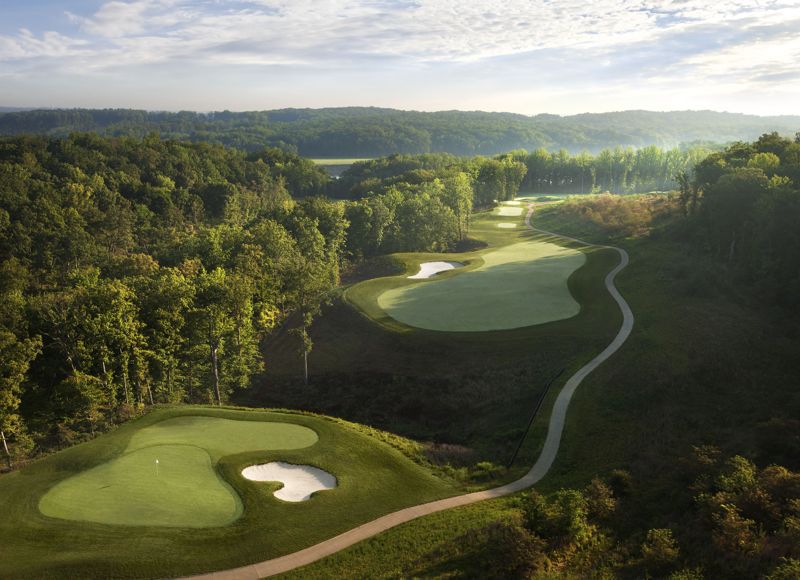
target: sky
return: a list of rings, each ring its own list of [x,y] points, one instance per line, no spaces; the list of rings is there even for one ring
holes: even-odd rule
[[[474,110],[566,114],[634,109],[663,110],[706,109],[767,115],[800,114],[800,0],[395,0],[0,0],[0,106],[123,108],[158,110],[260,110],[289,107],[374,106],[421,110]]]

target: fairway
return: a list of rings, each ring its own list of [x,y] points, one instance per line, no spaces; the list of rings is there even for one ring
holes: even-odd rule
[[[242,513],[242,502],[232,488],[217,475],[213,465],[223,456],[252,451],[306,448],[317,442],[317,434],[307,427],[286,423],[244,421],[198,416],[188,416],[164,420],[135,433],[122,456],[62,481],[40,499],[39,508],[44,515],[57,518],[120,525],[146,525],[190,527],[208,527],[224,525],[236,520]]]
[[[516,328],[535,325],[576,316],[581,308],[572,297],[567,286],[568,277],[587,260],[583,253],[547,242],[532,241],[515,243],[487,253],[483,255],[484,264],[478,268],[439,280],[434,279],[387,290],[377,298],[378,305],[394,319],[407,325],[430,330],[449,331],[484,331]]]

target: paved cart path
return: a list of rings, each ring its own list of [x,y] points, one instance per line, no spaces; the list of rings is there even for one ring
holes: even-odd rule
[[[547,473],[555,460],[559,447],[569,404],[573,394],[584,378],[615,353],[626,342],[634,323],[634,316],[629,306],[614,284],[615,276],[629,264],[629,257],[625,250],[616,247],[595,245],[578,239],[535,228],[530,223],[534,210],[534,204],[530,204],[525,219],[526,226],[535,231],[586,245],[616,250],[620,256],[620,263],[606,275],[605,286],[618,305],[623,315],[623,322],[616,336],[604,350],[571,376],[562,388],[554,404],[550,417],[547,435],[542,451],[530,471],[518,480],[502,486],[486,490],[448,498],[406,508],[383,516],[305,549],[283,556],[238,568],[191,577],[201,579],[250,580],[272,576],[309,564],[340,551],[396,526],[427,515],[453,508],[508,495],[527,489],[542,479]]]

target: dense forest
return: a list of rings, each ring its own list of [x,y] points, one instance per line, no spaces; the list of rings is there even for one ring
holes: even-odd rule
[[[460,158],[449,154],[395,155],[369,161],[357,161],[329,185],[328,192],[335,197],[362,196],[384,189],[393,182],[412,182],[429,179],[432,173],[450,170],[463,170],[476,176],[479,197],[483,181],[488,183],[487,191],[499,191],[495,183],[498,179],[506,181],[508,191],[499,199],[508,199],[517,191],[546,194],[563,193],[575,194],[600,192],[631,193],[674,190],[679,186],[678,177],[684,174],[692,175],[696,164],[705,158],[713,151],[721,149],[698,146],[682,149],[662,149],[656,146],[649,146],[641,149],[625,148],[602,149],[596,156],[585,152],[572,156],[564,149],[554,152],[538,149],[530,153],[520,150],[498,155],[490,159],[484,157]],[[485,205],[492,200],[484,197],[477,205]]]
[[[260,339],[295,315],[304,355],[313,348],[306,329],[330,290],[338,284],[340,272],[366,256],[395,251],[446,251],[467,236],[471,208],[513,195],[526,168],[510,160],[481,159],[444,165],[406,179],[378,180],[366,199],[343,202],[309,194],[325,189],[328,177],[308,161],[276,149],[248,153],[210,144],[76,134],[68,138],[22,137],[0,140],[0,357],[4,362],[0,385],[0,433],[9,460],[76,442],[159,402],[224,402],[264,367]],[[514,167],[514,183],[499,169]]]
[[[563,488],[545,495],[533,490],[517,499],[504,517],[460,535],[421,558],[406,565],[404,577],[421,577],[434,573],[446,577],[450,574],[479,578],[667,578],[671,580],[702,580],[706,578],[788,580],[800,577],[800,521],[798,517],[800,490],[800,473],[775,464],[761,469],[743,456],[726,457],[713,445],[696,446],[672,468],[658,473],[659,485],[668,490],[670,506],[659,507],[649,488],[654,482],[633,476],[626,470],[612,470],[606,478],[593,478],[584,488]]]
[[[22,136],[0,140],[0,434],[9,464],[87,439],[159,403],[223,403],[245,390],[270,361],[262,341],[280,328],[299,336],[298,362],[314,348],[309,329],[341,277],[370,257],[400,251],[449,251],[469,242],[470,212],[513,197],[520,187],[541,193],[577,190],[581,174],[587,179],[586,190],[637,191],[677,183],[680,190],[669,194],[578,196],[556,206],[561,219],[612,238],[679,244],[687,263],[657,263],[658,279],[685,302],[705,292],[757,296],[781,323],[789,340],[796,340],[800,252],[800,141],[772,133],[716,151],[613,148],[596,156],[537,151],[467,158],[446,154],[398,155],[357,163],[335,181],[307,160],[277,148],[248,152],[216,144],[75,134],[65,138]],[[684,437],[695,447],[678,457],[661,457],[657,443],[630,461],[630,469],[605,470],[584,486],[529,493],[513,500],[505,517],[474,529],[405,566],[408,576],[468,572],[479,577],[526,577],[541,575],[695,578],[795,578],[800,571],[798,426],[791,405],[774,409],[772,390],[764,389],[749,411],[739,401],[752,396],[765,354],[747,346],[760,361],[732,371],[724,353],[745,349],[721,335],[721,344],[690,344],[693,373],[659,378],[668,385],[686,382],[699,400],[716,406],[721,395],[737,407],[730,419],[708,418],[720,409],[698,406],[701,417]],[[647,412],[651,412],[657,384],[644,358],[617,377],[625,402],[647,380]],[[714,446],[727,421],[735,422],[739,442]],[[705,259],[722,272],[713,284],[693,269]],[[662,406],[682,404],[681,396]]]
[[[784,307],[796,308],[800,301],[800,228],[800,133],[792,140],[772,133],[763,135],[755,142],[734,144],[722,151],[709,156],[696,166],[693,178],[682,176],[681,205],[691,225],[686,233],[706,250],[740,274],[745,283],[757,286],[764,295]]]
[[[95,110],[88,109],[38,110],[0,113],[0,135],[39,134],[64,137],[75,131],[92,131],[108,136],[130,136],[142,138],[153,131],[168,139],[213,142],[250,151],[260,150],[267,146],[279,147],[310,157],[375,157],[397,153],[410,154],[445,152],[457,155],[492,155],[517,149],[538,149],[599,152],[602,148],[658,146],[670,148],[699,141],[724,143],[755,138],[768,130],[790,135],[800,126],[799,117],[763,117],[705,111],[659,112],[636,111],[568,116],[449,111],[431,113],[390,109],[349,107],[320,109],[287,109],[266,111],[197,113],[184,111],[176,113],[121,109]]]

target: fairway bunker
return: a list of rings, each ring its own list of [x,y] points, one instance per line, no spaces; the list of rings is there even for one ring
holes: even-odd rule
[[[502,223],[498,223],[497,226],[498,228],[507,229],[512,229],[517,227],[517,224],[513,223],[504,222]]]
[[[513,206],[517,206],[521,204],[521,202],[517,200],[508,200],[508,201],[501,202],[504,204],[502,205]]]
[[[497,215],[505,217],[512,217],[519,216],[523,213],[523,208],[519,207],[508,207],[504,206],[500,207]]]
[[[291,502],[298,502],[310,500],[312,494],[318,491],[334,489],[337,485],[337,479],[331,474],[314,466],[292,464],[281,462],[271,462],[264,464],[259,464],[247,467],[241,473],[243,477],[251,481],[264,482],[279,482],[283,484],[282,488],[274,492],[274,496],[284,501]]]
[[[409,279],[427,279],[441,272],[465,266],[462,262],[444,261],[436,261],[434,262],[427,262],[420,264],[420,271],[416,274],[412,276],[408,276]]]

